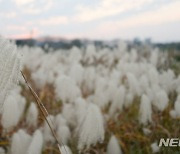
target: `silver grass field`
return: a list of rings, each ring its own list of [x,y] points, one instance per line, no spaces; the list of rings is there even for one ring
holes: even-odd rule
[[[180,150],[179,147],[158,147],[160,138],[178,138],[180,130],[179,124],[180,114],[180,63],[172,56],[170,56],[169,51],[164,51],[147,44],[143,44],[139,47],[134,47],[128,48],[128,44],[124,41],[120,41],[115,48],[97,48],[93,43],[82,49],[75,47],[68,50],[61,49],[51,52],[49,47],[49,52],[45,52],[42,48],[34,47],[18,47],[13,43],[0,37],[0,154],[76,154],[80,153],[85,154],[127,154],[176,153]]]

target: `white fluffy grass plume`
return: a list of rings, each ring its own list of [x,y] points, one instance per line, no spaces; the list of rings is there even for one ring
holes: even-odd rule
[[[53,143],[55,141],[53,136],[52,135],[51,130],[49,128],[48,122],[47,124],[45,121],[42,129],[44,141],[44,143],[52,142]],[[47,118],[51,125],[51,126],[55,126],[53,125],[54,123],[54,116],[50,115],[47,117]]]
[[[41,154],[42,153],[43,143],[43,136],[41,131],[40,130],[36,130],[34,134],[33,135],[32,140],[28,148],[27,153],[28,154]]]
[[[152,153],[156,153],[159,152],[160,148],[157,143],[158,142],[155,142],[151,144]]]
[[[175,103],[175,110],[178,117],[180,117],[180,94],[179,94]]]
[[[144,124],[145,125],[149,122],[153,121],[152,120],[151,117],[152,111],[151,104],[150,100],[147,95],[142,95],[141,100],[140,108],[139,115],[140,113],[139,118],[140,123]]]
[[[24,130],[20,129],[19,131],[13,134],[11,146],[11,154],[25,154],[31,141],[31,136],[27,134]]]
[[[153,102],[153,105],[155,105],[159,111],[162,111],[167,107],[169,99],[167,93],[163,90],[161,90],[157,92],[155,96],[155,102]]]
[[[38,118],[38,109],[34,102],[31,102],[30,106],[29,107],[27,112],[26,121],[29,126],[34,126],[34,128],[37,124]]]
[[[55,86],[56,86],[56,92],[57,98],[62,100],[63,102],[64,103],[69,102],[73,102],[74,99],[82,95],[81,94],[79,87],[78,87],[73,79],[67,76],[63,75],[61,76],[58,78],[57,78]]]
[[[93,104],[89,104],[87,111],[87,113],[81,125],[81,127],[79,131],[79,136],[78,149],[81,150],[86,146],[87,148],[91,146],[89,145],[94,145],[99,141],[103,141],[104,139],[104,127],[103,118],[100,110],[97,105]]]
[[[107,154],[122,154],[122,152],[117,139],[114,135],[112,136],[111,137],[107,147]]]
[[[125,87],[124,86],[120,86],[115,93],[114,96],[112,104],[110,108],[110,112],[109,110],[110,115],[114,115],[115,111],[120,110],[118,111],[122,111],[125,99]]]
[[[4,39],[1,36],[0,39],[0,105],[2,105],[4,101],[8,91],[10,89],[17,83],[20,71],[20,59],[15,45],[9,41]]]
[[[11,129],[13,127],[17,125],[21,117],[23,112],[24,112],[25,103],[26,103],[24,98],[16,92],[15,91],[11,91],[7,97],[3,106],[2,119],[2,124],[3,128],[7,129]]]
[[[170,113],[171,117],[174,118],[179,118],[180,116],[180,95],[178,95],[174,105],[174,110],[171,110]]]
[[[68,146],[64,145],[66,146],[61,146],[60,148],[61,154],[72,154],[71,150]]]
[[[69,127],[65,125],[61,126],[59,126],[57,130],[57,134],[58,140],[62,142],[63,144],[67,144],[70,139],[71,135],[71,133]]]

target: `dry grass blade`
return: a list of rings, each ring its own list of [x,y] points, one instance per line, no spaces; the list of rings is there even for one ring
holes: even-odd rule
[[[48,125],[56,141],[59,151],[60,154],[61,154],[60,145],[59,141],[58,140],[55,132],[47,118],[48,115],[49,117],[49,115],[46,109],[36,93],[33,89],[29,84],[25,76],[21,70],[21,73],[25,81],[25,82],[33,96],[36,101],[37,104],[40,110]],[[62,142],[63,147],[66,148],[65,147]],[[66,149],[65,149],[66,153],[67,153]]]

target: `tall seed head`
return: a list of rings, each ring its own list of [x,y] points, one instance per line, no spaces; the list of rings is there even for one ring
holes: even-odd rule
[[[19,55],[16,49],[16,46],[12,43],[10,41],[6,40],[1,37],[0,38],[0,104],[1,106],[4,102],[6,96],[9,90],[16,84],[17,84],[20,72],[20,60]]]

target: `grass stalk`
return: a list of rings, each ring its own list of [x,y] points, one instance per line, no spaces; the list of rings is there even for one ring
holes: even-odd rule
[[[49,116],[49,114],[46,109],[45,107],[38,96],[34,90],[30,85],[27,80],[23,72],[21,70],[21,73],[24,79],[27,86],[28,86],[29,90],[33,96],[37,105],[41,112],[49,127],[56,141],[57,147],[58,145],[59,153],[61,154],[60,147],[60,142],[59,142],[56,134],[48,119],[47,120],[47,116]],[[62,144],[64,147],[63,143]]]

